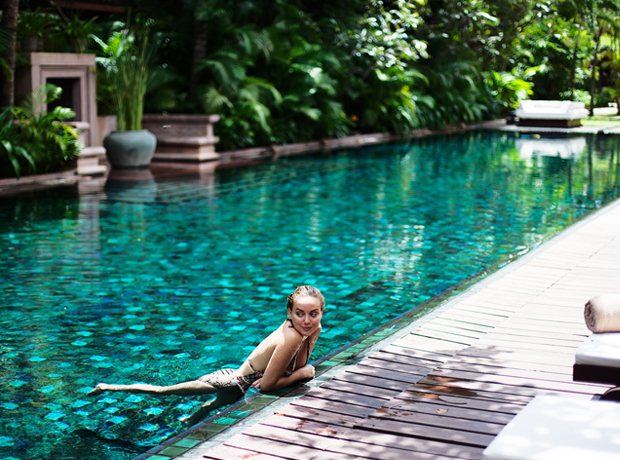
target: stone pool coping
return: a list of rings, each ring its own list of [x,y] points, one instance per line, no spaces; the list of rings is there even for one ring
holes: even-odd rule
[[[614,117],[607,120],[597,119],[579,127],[568,128],[524,127],[506,123],[506,119],[501,119],[449,126],[434,131],[426,128],[414,130],[406,137],[385,133],[358,134],[337,139],[330,139],[296,144],[261,147],[236,151],[218,152],[221,156],[221,163],[229,164],[259,161],[269,161],[281,156],[304,154],[339,149],[355,148],[372,145],[444,134],[454,134],[474,130],[487,130],[518,133],[563,134],[587,134],[620,135],[620,117]],[[11,195],[67,185],[77,184],[87,192],[101,187],[110,172],[110,167],[103,175],[79,175],[77,168],[52,173],[23,176],[19,179],[13,178],[0,178],[0,196]],[[194,167],[199,168],[202,163],[172,162],[175,166]],[[217,163],[217,160],[205,163]]]

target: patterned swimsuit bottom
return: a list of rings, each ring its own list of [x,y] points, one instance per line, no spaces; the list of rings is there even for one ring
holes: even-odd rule
[[[265,371],[259,371],[255,370],[251,363],[248,361],[253,373],[245,375],[233,375],[236,369],[225,368],[203,376],[198,379],[198,380],[209,384],[218,389],[221,389],[237,387],[244,393],[249,389],[254,382],[263,377]]]

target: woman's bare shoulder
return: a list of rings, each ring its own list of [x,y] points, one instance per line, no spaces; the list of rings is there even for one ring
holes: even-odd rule
[[[301,344],[304,339],[301,333],[300,333],[287,321],[282,325],[282,330],[284,338],[287,343]]]

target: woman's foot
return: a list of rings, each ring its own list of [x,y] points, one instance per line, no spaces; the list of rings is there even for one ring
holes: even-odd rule
[[[96,385],[96,387],[92,390],[85,395],[87,396],[97,396],[103,393],[105,384],[101,384]]]
[[[212,410],[209,405],[205,405],[192,414],[191,415],[179,418],[179,422],[180,421],[184,423],[188,426],[192,426],[198,423],[206,417]]]

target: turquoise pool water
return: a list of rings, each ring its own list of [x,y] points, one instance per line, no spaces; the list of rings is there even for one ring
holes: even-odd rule
[[[79,193],[74,186],[0,199],[0,379],[0,459],[130,459],[184,428],[177,418],[192,412],[204,401],[200,398],[176,397],[158,398],[118,393],[90,400],[84,394],[98,382],[120,383],[140,381],[163,384],[192,379],[222,366],[239,365],[264,334],[284,321],[286,295],[300,284],[314,284],[324,292],[327,302],[323,333],[313,357],[323,356],[463,281],[509,262],[618,195],[620,145],[617,137],[537,139],[487,133],[474,133],[462,136],[435,137],[406,143],[288,159],[241,168],[219,168],[216,172],[152,179],[143,171],[144,180],[108,181],[103,192]]]

